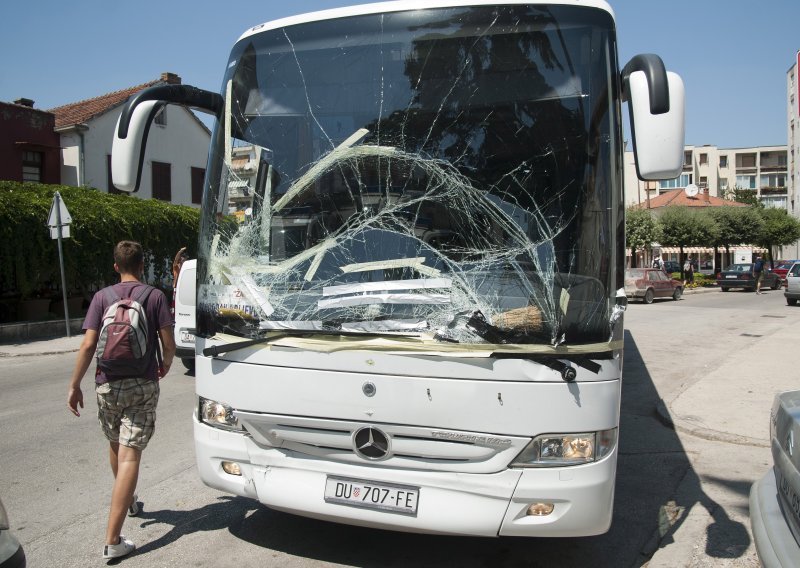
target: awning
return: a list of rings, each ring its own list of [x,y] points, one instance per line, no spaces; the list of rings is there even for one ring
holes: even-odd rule
[[[683,252],[687,254],[713,254],[716,250],[712,247],[698,247],[684,247]],[[669,254],[677,254],[681,251],[680,247],[667,246],[658,247],[654,246],[653,249],[655,253],[659,252]],[[751,249],[755,252],[767,252],[767,250],[763,248],[750,245],[730,245],[730,251],[734,251],[736,249]],[[718,247],[715,252],[722,253],[726,251],[725,247]]]

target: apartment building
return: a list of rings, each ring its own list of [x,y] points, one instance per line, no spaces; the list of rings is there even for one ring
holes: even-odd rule
[[[642,181],[637,178],[632,151],[625,151],[625,207],[637,204],[647,206],[653,198],[673,190],[683,190],[690,184],[696,185],[702,194],[728,199],[732,199],[734,190],[750,191],[767,207],[783,208],[793,214],[794,200],[790,199],[789,176],[789,166],[787,160],[787,146],[766,146],[746,148],[720,148],[710,145],[685,147],[683,168],[680,176],[674,179],[655,181]]]
[[[796,217],[800,217],[800,201],[797,196],[800,189],[800,76],[800,50],[795,55],[795,61],[787,72],[787,130],[788,152],[788,190],[789,212]]]

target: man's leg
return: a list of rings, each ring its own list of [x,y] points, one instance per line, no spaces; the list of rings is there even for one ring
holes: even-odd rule
[[[117,544],[125,517],[133,498],[133,494],[137,484],[141,455],[141,450],[117,444],[117,449],[115,453],[112,442],[111,455],[112,471],[115,470],[115,481],[112,493],[111,505],[107,528],[106,544]]]

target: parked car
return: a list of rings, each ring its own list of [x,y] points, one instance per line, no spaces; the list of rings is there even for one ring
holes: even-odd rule
[[[753,271],[753,263],[746,263],[744,264],[732,264],[717,274],[716,278],[718,284],[723,292],[727,292],[730,288],[741,288],[752,291],[756,290],[756,280]],[[782,281],[780,277],[768,269],[763,271],[761,288],[771,288],[775,290],[779,289],[782,285]]]
[[[798,260],[781,260],[776,262],[774,268],[771,270],[776,274],[783,280],[785,280],[788,271],[794,263],[799,262]]]
[[[758,555],[764,567],[780,566],[797,566],[800,562],[800,469],[800,390],[776,394],[770,416],[770,436],[773,460],[773,467],[759,480],[752,485],[749,498],[751,527]]]
[[[11,533],[9,520],[5,509],[0,499],[0,566],[3,568],[24,568],[26,565],[26,558],[22,547],[16,537]]]
[[[188,259],[182,264],[175,288],[174,305],[174,312],[175,322],[174,333],[176,345],[176,357],[180,358],[185,367],[190,371],[194,371],[195,365],[195,345],[196,281],[196,259]]]
[[[660,269],[644,268],[634,268],[625,270],[625,293],[628,298],[638,298],[647,304],[651,304],[655,298],[671,298],[678,301],[682,294],[682,283],[672,278]]]
[[[784,295],[789,306],[795,306],[800,298],[800,261],[792,265],[786,274]]]
[[[664,261],[664,270],[669,274],[676,272],[681,272],[681,266],[679,262],[670,260],[666,260],[668,261]]]

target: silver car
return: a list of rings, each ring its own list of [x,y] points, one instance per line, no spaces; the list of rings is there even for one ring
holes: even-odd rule
[[[800,298],[800,262],[798,262],[793,264],[786,274],[785,281],[785,290],[784,295],[789,306],[794,306]]]
[[[775,397],[770,417],[770,438],[774,467],[752,486],[749,499],[751,525],[757,552],[762,563],[766,568],[777,567],[800,567],[800,390],[781,393]]]

